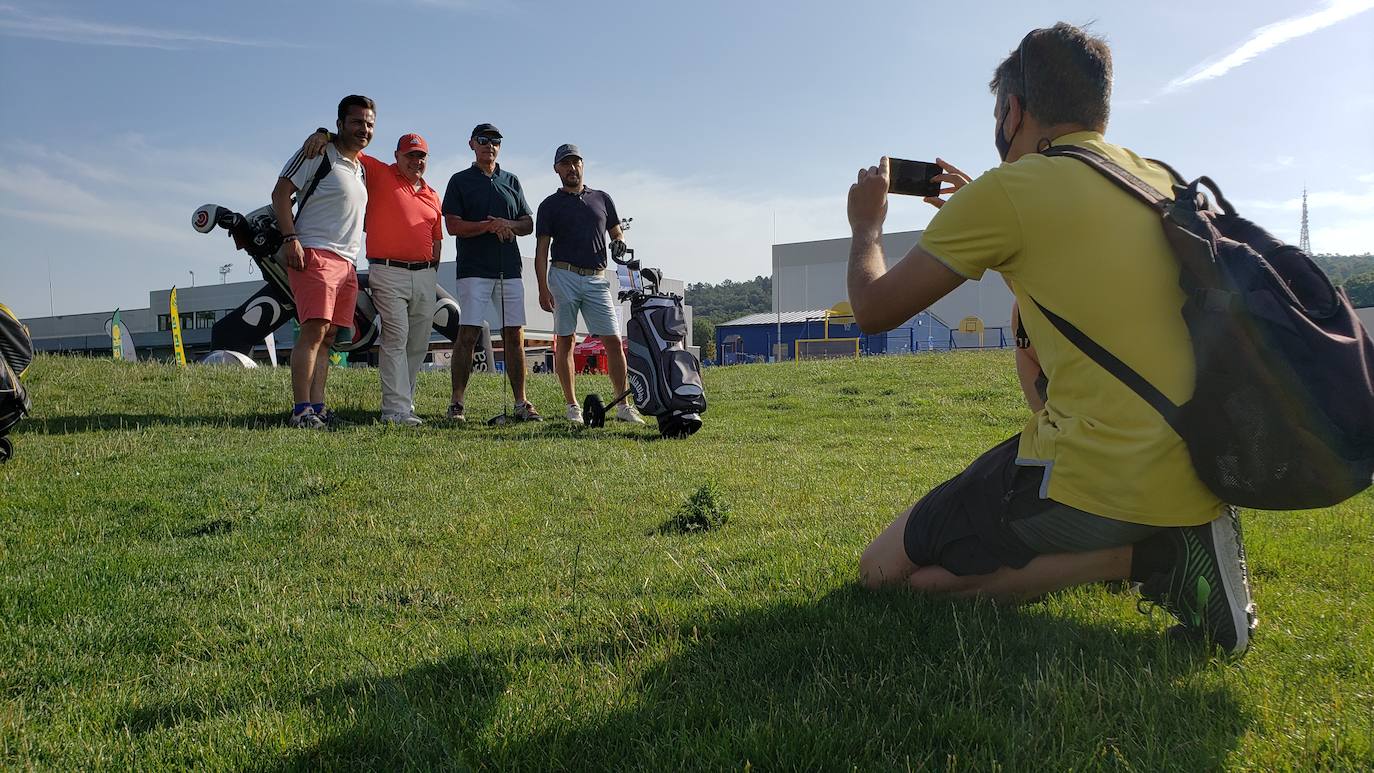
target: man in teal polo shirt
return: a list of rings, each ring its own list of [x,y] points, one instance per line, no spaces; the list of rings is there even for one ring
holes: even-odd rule
[[[533,218],[517,176],[501,169],[497,161],[503,135],[491,123],[482,123],[473,128],[469,144],[476,157],[472,166],[451,176],[443,201],[442,210],[448,232],[457,238],[457,273],[456,296],[464,320],[454,347],[452,370],[452,396],[448,416],[454,421],[465,421],[463,401],[470,374],[473,351],[480,334],[481,320],[500,320],[505,366],[516,405],[514,414],[517,421],[538,421],[543,419],[526,398],[523,329],[525,321],[521,258],[516,238],[533,232]]]

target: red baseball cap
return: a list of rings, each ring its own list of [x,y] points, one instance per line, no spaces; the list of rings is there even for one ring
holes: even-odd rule
[[[396,148],[397,152],[406,153],[417,150],[429,153],[428,145],[422,136],[415,133],[410,133],[400,137]]]

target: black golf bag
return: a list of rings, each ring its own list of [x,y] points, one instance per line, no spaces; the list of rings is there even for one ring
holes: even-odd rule
[[[31,401],[20,379],[33,359],[32,341],[27,330],[6,306],[0,303],[0,462],[8,461],[14,449],[7,434],[20,419],[31,411]]]
[[[627,355],[628,381],[637,406],[642,413],[656,417],[661,434],[666,437],[682,437],[692,434],[702,426],[700,414],[706,411],[706,403],[698,359],[685,349],[687,331],[682,298],[678,295],[658,292],[656,284],[653,292],[630,291],[631,311],[627,326],[628,351]]]
[[[244,215],[217,205],[207,204],[197,209],[193,216],[193,228],[207,234],[218,226],[229,232],[237,248],[248,253],[262,272],[266,284],[237,308],[215,323],[211,332],[211,347],[249,354],[256,344],[295,315],[295,305],[285,266],[278,261],[277,254],[283,240],[270,204]],[[379,332],[376,322],[377,313],[366,284],[361,281],[353,317],[351,340],[335,342],[334,349],[349,353],[366,350],[376,342]]]

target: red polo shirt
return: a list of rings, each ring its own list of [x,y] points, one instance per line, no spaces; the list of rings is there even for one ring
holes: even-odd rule
[[[433,260],[433,243],[443,239],[440,200],[435,190],[423,181],[418,191],[402,174],[395,163],[389,164],[362,153],[361,157],[366,173],[368,203],[365,217],[366,253],[369,258],[428,262]]]

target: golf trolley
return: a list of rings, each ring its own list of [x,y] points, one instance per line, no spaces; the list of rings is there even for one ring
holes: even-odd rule
[[[680,438],[694,434],[702,425],[700,414],[706,411],[706,403],[698,359],[685,349],[687,331],[682,296],[660,291],[661,272],[656,268],[642,268],[631,249],[618,240],[611,244],[612,259],[628,271],[630,287],[619,292],[619,302],[629,301],[631,306],[627,327],[627,353],[628,389],[606,404],[594,393],[587,395],[582,406],[584,426],[603,427],[610,410],[633,394],[639,412],[656,418],[661,436]]]

